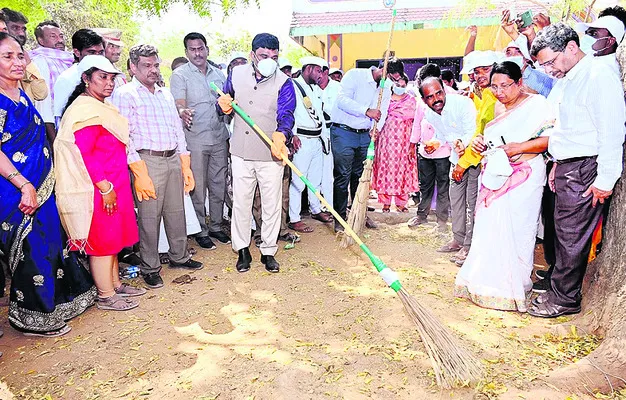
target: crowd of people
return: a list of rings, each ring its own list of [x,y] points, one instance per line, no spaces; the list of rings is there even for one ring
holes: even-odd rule
[[[124,45],[120,30],[79,28],[71,37],[72,52],[67,51],[62,27],[52,20],[39,23],[34,31],[37,47],[27,52],[27,20],[20,12],[4,8],[0,24],[0,176],[0,250],[10,272],[9,322],[25,334],[52,337],[68,333],[67,321],[94,305],[103,310],[125,311],[135,308],[146,289],[121,282],[119,261],[137,249],[142,280],[150,290],[162,287],[161,267],[201,270],[188,238],[207,251],[228,243],[238,255],[234,267],[242,274],[252,267],[251,241],[260,249],[260,261],[271,274],[281,271],[276,256],[279,241],[294,243],[315,230],[301,219],[304,213],[325,224],[333,224],[333,217],[300,179],[293,178],[282,160],[289,158],[345,220],[358,187],[372,134],[376,141],[372,185],[386,214],[394,204],[398,212],[407,212],[411,196],[419,192],[416,216],[408,222],[411,229],[427,223],[435,191],[437,228],[444,232],[451,216],[453,239],[438,249],[460,267],[454,293],[484,307],[525,312],[537,317],[554,317],[580,311],[582,281],[588,261],[596,255],[612,189],[621,175],[626,116],[620,69],[615,54],[624,36],[625,10],[617,6],[604,11],[596,21],[573,28],[539,14],[528,26],[504,11],[501,25],[512,41],[502,53],[475,49],[478,30],[471,26],[461,76],[427,63],[411,78],[397,57],[370,68],[331,69],[325,59],[312,56],[301,58],[299,71],[280,56],[279,38],[266,32],[254,36],[249,53],[235,53],[227,66],[210,62],[206,37],[194,31],[183,38],[185,56],[174,59],[168,90],[163,81],[158,49],[146,43],[129,48],[128,79],[117,64]],[[548,269],[533,288],[542,294],[530,301],[535,241],[541,224]],[[271,147],[232,109],[235,101],[271,139]],[[344,228],[334,220],[336,233]]]

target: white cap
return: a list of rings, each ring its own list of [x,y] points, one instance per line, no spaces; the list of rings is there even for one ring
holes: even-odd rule
[[[300,63],[303,67],[307,65],[316,65],[321,67],[322,68],[328,68],[328,64],[326,60],[322,58],[313,56],[306,56],[308,57],[303,57],[300,59]]]
[[[590,23],[580,23],[576,24],[576,30],[583,32],[590,28],[596,28],[607,29],[612,36],[616,38],[617,42],[620,43],[624,36],[625,28],[624,23],[617,18],[613,16],[605,16],[599,18],[595,21]]]
[[[108,59],[101,55],[87,55],[82,59],[78,65],[78,69],[81,75],[86,71],[94,67],[100,70],[108,73],[119,74],[122,72],[115,68]]]
[[[480,67],[484,67],[493,65],[493,64],[501,61],[505,58],[503,53],[499,53],[494,51],[489,50],[487,51],[474,51],[470,53],[463,58],[463,67],[460,74],[468,74],[472,73],[475,68]]]
[[[331,68],[329,71],[329,75],[336,73],[337,73],[337,72],[342,74],[343,76],[344,72],[341,69],[337,68]]]
[[[93,28],[92,30],[99,34],[106,42],[122,47],[126,45],[121,41],[122,31],[117,29],[103,28]]]
[[[228,62],[229,64],[233,61],[237,59],[246,59],[246,61],[248,56],[246,53],[242,52],[235,52],[231,54],[229,58],[230,61]]]
[[[281,56],[278,60],[279,69],[281,69],[287,67],[293,67],[292,63],[286,58],[282,57]]]
[[[519,43],[518,45],[515,41],[511,41],[505,48],[506,49],[511,48],[515,48],[520,49]]]

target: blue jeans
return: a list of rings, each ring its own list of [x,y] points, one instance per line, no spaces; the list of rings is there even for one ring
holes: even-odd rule
[[[342,218],[346,219],[346,211],[348,200],[348,187],[350,187],[350,193],[353,200],[356,193],[360,178],[363,172],[364,163],[370,141],[370,137],[368,133],[358,134],[332,125],[331,130],[331,145],[334,162],[334,175],[333,206],[337,212]]]

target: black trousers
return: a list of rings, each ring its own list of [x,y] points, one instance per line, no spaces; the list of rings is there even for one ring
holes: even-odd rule
[[[593,232],[604,212],[605,204],[596,203],[596,208],[592,206],[593,195],[583,198],[582,194],[590,187],[597,175],[597,163],[594,157],[556,165],[555,185],[556,189],[554,218],[556,237],[555,243],[556,257],[556,263],[551,278],[552,295],[551,299],[556,304],[569,307],[575,307],[580,304],[582,283],[587,267]]]
[[[431,203],[434,192],[435,184],[437,188],[437,194],[436,213],[438,221],[447,222],[449,213],[450,204],[449,189],[450,179],[449,177],[451,164],[448,157],[432,159],[418,156],[418,164],[419,180],[421,199],[417,211],[417,217],[426,219],[430,212]]]
[[[554,222],[555,200],[555,193],[550,188],[548,183],[545,185],[542,200],[542,214],[544,227],[543,244],[544,258],[549,267],[548,274],[548,278],[551,274],[555,263],[556,263],[555,244],[555,229]],[[547,173],[549,177],[551,170],[555,166],[553,162],[548,162],[547,167]]]

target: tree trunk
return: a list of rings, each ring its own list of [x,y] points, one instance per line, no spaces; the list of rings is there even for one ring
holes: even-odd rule
[[[606,393],[618,388],[626,387],[626,231],[626,178],[623,177],[616,186],[605,230],[602,251],[596,260],[589,265],[583,287],[583,312],[572,322],[585,331],[605,338],[599,347],[586,357],[574,364],[556,371],[549,376],[548,381],[558,387],[579,392],[586,392],[596,390]]]

